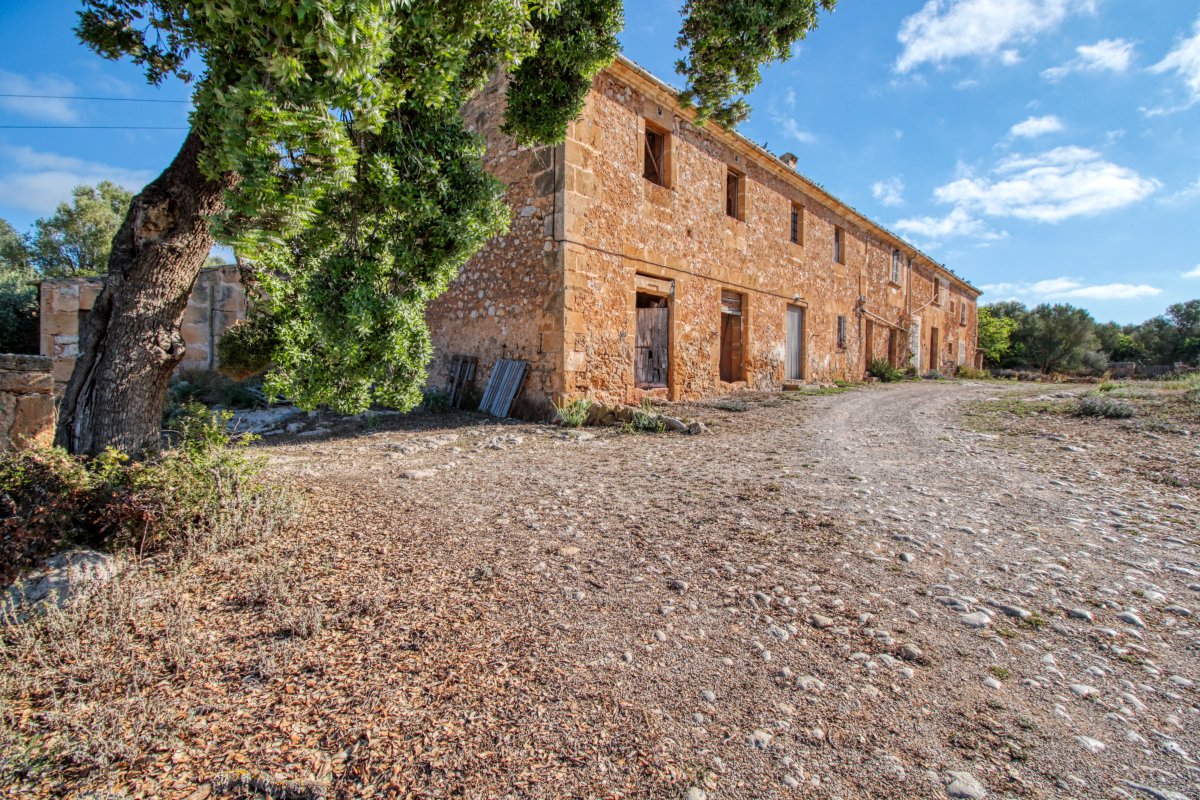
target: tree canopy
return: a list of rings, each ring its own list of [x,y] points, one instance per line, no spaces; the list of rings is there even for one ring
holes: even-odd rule
[[[29,244],[29,257],[37,272],[44,277],[60,277],[101,274],[106,270],[114,236],[128,210],[134,194],[112,182],[102,181],[97,186],[81,185],[74,188],[71,203],[62,202],[50,217],[37,220]]]

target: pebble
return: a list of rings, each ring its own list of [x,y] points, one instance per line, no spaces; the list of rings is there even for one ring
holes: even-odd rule
[[[1093,738],[1085,736],[1076,736],[1075,739],[1085,749],[1094,754],[1100,754],[1106,749],[1106,745],[1102,742]]]
[[[712,704],[716,702],[717,698],[716,694],[711,690],[704,690],[701,694],[702,699],[706,702]]]
[[[1033,613],[1028,610],[1017,606],[1009,605],[1001,605],[999,610],[1007,616],[1018,619],[1023,621],[1031,618]]]
[[[698,787],[690,787],[686,796],[688,800],[706,800],[707,796],[704,790],[703,790]]]
[[[1117,615],[1118,619],[1140,629],[1144,629],[1146,626],[1143,620],[1135,613],[1127,611]]]
[[[773,736],[765,730],[757,729],[748,737],[748,743],[757,749],[764,750],[770,746]]]
[[[667,585],[670,590],[682,593],[687,591],[690,585],[685,581],[677,579],[672,579],[668,581]]]
[[[1080,698],[1086,698],[1099,695],[1099,690],[1092,686],[1084,684],[1071,684],[1070,689],[1073,694]]]
[[[964,772],[948,772],[950,782],[946,790],[949,797],[961,800],[982,800],[987,797],[987,792],[979,781],[972,774]]]
[[[990,624],[991,618],[985,613],[981,611],[963,615],[959,618],[967,626],[974,629],[980,629],[985,628]]]
[[[814,627],[820,629],[827,629],[834,626],[835,622],[832,618],[819,614],[815,614],[810,617],[810,624]]]
[[[905,661],[914,662],[920,662],[924,660],[924,652],[918,647],[910,643],[903,645],[899,652],[899,657]]]
[[[1094,622],[1093,614],[1088,610],[1080,608],[1075,608],[1068,611],[1068,617],[1072,619],[1082,620],[1090,623]]]

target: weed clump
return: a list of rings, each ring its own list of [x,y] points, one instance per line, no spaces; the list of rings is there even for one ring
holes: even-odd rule
[[[1076,416],[1115,419],[1126,419],[1134,417],[1136,413],[1135,407],[1130,403],[1109,397],[1094,395],[1088,395],[1079,399],[1075,412]]]
[[[643,398],[639,407],[633,411],[632,419],[626,426],[627,432],[648,433],[662,433],[666,431],[666,425],[661,416],[654,408],[649,398]]]
[[[978,370],[970,367],[960,366],[957,371],[957,377],[961,379],[970,380],[986,380],[992,378],[991,373],[986,370]]]
[[[885,383],[896,382],[905,378],[905,372],[892,364],[889,360],[881,358],[877,358],[870,361],[867,367],[867,374]]]
[[[593,404],[591,400],[586,398],[578,398],[572,401],[554,405],[556,413],[556,419],[563,427],[578,428],[586,424]]]

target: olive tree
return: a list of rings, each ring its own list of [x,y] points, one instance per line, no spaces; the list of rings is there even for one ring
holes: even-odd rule
[[[139,64],[152,84],[176,77],[195,85],[190,131],[172,163],[135,198],[113,242],[106,285],[83,328],[77,365],[62,399],[57,441],[75,453],[95,454],[110,446],[132,454],[156,447],[169,376],[184,354],[179,325],[192,285],[217,235],[234,244],[264,284],[264,300],[250,336],[273,366],[268,385],[305,405],[327,402],[349,411],[379,400],[405,408],[414,402],[430,347],[422,312],[463,262],[508,223],[501,187],[484,172],[481,143],[467,132],[458,110],[497,68],[510,72],[506,131],[523,144],[560,142],[571,119],[578,115],[594,76],[616,56],[622,20],[622,0],[86,0],[76,32],[98,54]],[[731,125],[745,115],[744,95],[757,83],[760,64],[788,56],[790,45],[817,24],[817,8],[833,9],[833,0],[694,0],[686,4],[679,44],[691,56],[684,71],[700,115]]]

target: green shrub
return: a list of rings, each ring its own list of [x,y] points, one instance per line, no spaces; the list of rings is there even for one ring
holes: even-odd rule
[[[867,367],[867,374],[885,383],[901,381],[905,376],[904,372],[892,364],[889,360],[881,358],[875,358],[870,361]]]
[[[168,400],[170,406],[184,406],[193,402],[198,402],[208,406],[218,406],[237,409],[260,407],[266,405],[266,399],[256,380],[235,380],[220,372],[212,370],[191,369],[181,371],[177,379],[170,388]]]
[[[175,444],[153,459],[135,463],[113,450],[90,460],[74,458],[59,450],[30,450],[0,454],[0,583],[6,583],[21,569],[66,546],[83,545],[115,549],[132,548],[140,555],[158,552],[194,552],[228,548],[273,532],[288,516],[286,497],[261,477],[264,460],[246,449],[252,437],[234,438],[226,431],[231,412],[214,412],[199,404],[190,404],[171,420]]]
[[[991,373],[986,370],[977,370],[973,368],[965,366],[960,366],[957,371],[957,377],[966,380],[984,380],[992,378]]]
[[[267,320],[248,321],[244,320],[225,331],[219,341],[217,349],[218,368],[221,373],[235,380],[243,380],[262,374],[270,367],[272,353],[276,345],[276,338]]]
[[[586,398],[578,398],[562,405],[554,404],[557,420],[562,426],[574,428],[582,427],[586,423],[593,404],[591,400]]]
[[[32,278],[18,271],[2,271],[0,275],[0,353],[36,354],[39,350],[38,331],[38,311],[37,288],[29,283]]]
[[[740,400],[730,399],[724,399],[714,403],[713,407],[720,410],[735,413],[743,413],[749,411],[750,407],[748,403]]]
[[[633,411],[632,420],[626,428],[634,432],[641,432],[660,433],[665,432],[666,427],[661,415],[654,408],[649,398],[645,397],[639,407]]]
[[[1096,387],[1096,391],[1100,393],[1105,393],[1114,391],[1120,388],[1122,384],[1109,380],[1104,380]]]
[[[1088,395],[1080,398],[1075,411],[1077,416],[1090,417],[1098,417],[1114,419],[1127,419],[1136,415],[1136,409],[1132,404],[1109,397],[1104,397],[1096,395]]]
[[[448,391],[438,388],[428,388],[423,391],[423,400],[421,406],[423,410],[429,413],[438,414],[447,413],[452,410],[451,397]]]
[[[940,371],[936,370],[930,370],[923,375],[924,380],[944,380],[944,375]]]

